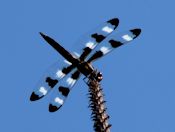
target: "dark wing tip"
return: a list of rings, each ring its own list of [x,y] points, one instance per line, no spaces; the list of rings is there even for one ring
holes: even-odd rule
[[[59,107],[55,106],[51,104],[49,104],[49,112],[54,112],[58,110],[61,106]]]
[[[38,95],[33,92],[32,93],[30,97],[30,101],[35,101],[40,99],[44,96],[39,97]]]
[[[136,29],[130,30],[136,37],[135,38],[140,35],[141,31],[142,30],[138,28]]]
[[[119,23],[119,19],[118,18],[114,18],[108,21],[107,22],[115,26],[115,29],[117,27]]]

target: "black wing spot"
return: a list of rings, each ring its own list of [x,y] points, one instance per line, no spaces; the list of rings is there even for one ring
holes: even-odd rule
[[[85,53],[88,53],[92,50],[88,47],[86,47],[83,49]]]
[[[101,35],[99,35],[96,33],[94,34],[93,34],[90,36],[96,39],[96,42],[100,43],[101,41],[105,39],[105,36]]]
[[[90,47],[85,47],[83,50],[83,52],[80,57],[80,61],[81,59],[83,61],[92,50],[93,49],[88,48]]]
[[[62,70],[62,71],[64,74],[68,74],[69,72],[68,68],[64,67]]]
[[[94,55],[94,57],[98,57],[96,58],[101,57],[103,56],[103,52],[101,51],[97,51]]]
[[[96,51],[94,55],[93,53],[93,57],[92,55],[91,58],[87,61],[90,62],[94,61],[94,60],[99,58],[103,56],[103,52],[101,51]]]
[[[56,79],[51,79],[49,76],[48,78],[47,76],[46,81],[51,88],[53,88],[58,82],[58,80]]]
[[[32,93],[30,97],[30,101],[34,101],[38,100],[43,97],[45,96],[38,97],[40,96],[38,95],[33,92]]]
[[[124,43],[119,42],[121,41],[110,40],[109,42],[113,48],[116,48],[122,45]]]
[[[106,22],[110,23],[110,24],[115,26],[116,29],[117,25],[118,27],[119,21],[117,18],[113,18],[115,19],[112,19]]]
[[[135,35],[134,39],[135,38],[141,33],[141,29],[132,29],[134,30],[129,30]]]
[[[58,88],[59,92],[61,92],[63,96],[67,97],[67,95],[68,95],[70,91],[69,88],[61,86]]]
[[[54,112],[58,110],[58,108],[59,110],[62,105],[58,107],[51,104],[49,106],[49,112]]]
[[[71,77],[74,79],[78,79],[80,75],[80,73],[77,69],[77,71],[73,73]]]
[[[71,65],[67,67],[64,67],[62,70],[62,71],[64,74],[68,74],[71,70],[75,68],[75,66]]]
[[[62,70],[62,71],[64,74],[68,74],[69,72],[65,66]]]

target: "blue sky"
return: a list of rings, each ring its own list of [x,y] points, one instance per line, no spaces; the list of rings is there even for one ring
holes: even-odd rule
[[[92,124],[90,117],[90,111],[88,108],[87,87],[81,79],[73,89],[68,99],[63,107],[57,113],[48,113],[48,104],[51,94],[42,100],[34,103],[29,101],[30,95],[39,79],[49,66],[58,61],[62,57],[49,47],[37,33],[41,31],[61,42],[64,47],[71,51],[74,46],[76,41],[82,37],[82,35],[91,30],[99,24],[111,18],[116,17],[120,18],[120,24],[117,31],[122,31],[138,27],[142,28],[142,33],[140,37],[128,45],[122,47],[109,54],[94,64],[94,66],[103,72],[103,77],[102,86],[104,90],[107,103],[108,112],[111,117],[110,122],[112,125],[111,132],[175,132],[175,84],[174,80],[175,76],[175,65],[174,58],[175,54],[174,33],[174,29],[175,18],[173,13],[175,1],[171,0],[166,1],[150,0],[110,0],[106,1],[98,0],[89,0],[85,1],[77,0],[72,1],[64,0],[54,0],[50,1],[42,0],[33,0],[27,1],[17,0],[13,1],[7,0],[1,0],[0,3],[0,64],[0,77],[1,81],[0,104],[0,131],[5,132],[66,132],[74,131],[81,132],[89,132],[93,131]]]

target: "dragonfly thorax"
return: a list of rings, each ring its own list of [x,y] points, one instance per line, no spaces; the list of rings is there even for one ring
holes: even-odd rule
[[[83,61],[80,63],[79,63],[77,67],[79,71],[83,74],[88,78],[94,80],[94,79],[100,82],[103,78],[102,75],[102,73],[97,71],[98,70],[94,70],[94,69],[90,63]]]
[[[94,69],[90,63],[83,61],[81,62],[77,65],[78,70],[87,77],[94,71]]]

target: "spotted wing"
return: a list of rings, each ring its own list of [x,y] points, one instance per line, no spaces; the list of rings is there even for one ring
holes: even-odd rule
[[[36,87],[32,93],[30,97],[30,98],[31,101],[35,101],[40,99],[49,93],[58,83],[58,82],[70,72],[71,72],[72,68],[72,65],[68,63],[63,63],[61,66],[60,62],[58,62],[56,63],[49,68],[42,77],[38,83]]]
[[[73,70],[75,71],[70,73],[62,80],[61,81],[58,86],[57,85],[52,94],[51,100],[49,104],[49,110],[50,112],[54,112],[58,110],[64,103],[68,96],[68,95],[70,92],[72,88],[75,84],[80,76],[81,75],[79,71],[75,70]]]
[[[103,23],[97,27],[93,30],[87,33],[89,35],[85,35],[77,42],[78,48],[74,50],[76,51],[74,52],[72,52],[74,53],[72,54],[78,58],[80,58],[80,60],[84,60],[98,44],[101,42],[116,29],[119,23],[119,20],[116,18],[112,18],[114,19],[109,20],[104,23]]]
[[[119,47],[130,42],[136,38],[138,37],[141,32],[141,29],[134,29],[124,32],[119,33],[115,32],[112,34],[101,43],[99,48],[100,48],[99,50],[95,51],[94,52],[91,57],[88,58],[88,62],[91,62],[99,58],[100,58],[110,52],[114,49]]]

